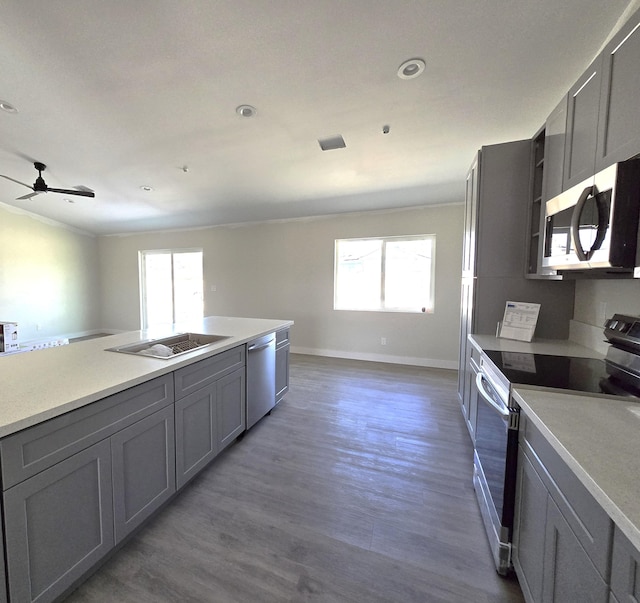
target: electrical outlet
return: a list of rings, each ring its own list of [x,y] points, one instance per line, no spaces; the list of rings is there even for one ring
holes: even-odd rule
[[[381,345],[385,346],[387,344],[387,340],[386,337],[381,337]]]
[[[217,291],[217,286],[215,285],[211,285],[210,290],[213,292]]]

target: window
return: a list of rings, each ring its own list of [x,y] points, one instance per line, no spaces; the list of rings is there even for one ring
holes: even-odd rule
[[[203,319],[203,250],[154,250],[152,251],[141,251],[139,256],[141,289],[141,320],[143,330],[159,325]]]
[[[335,241],[334,309],[344,310],[414,312],[433,312],[434,304],[434,281],[435,235],[419,235],[412,236],[359,239],[340,239]]]

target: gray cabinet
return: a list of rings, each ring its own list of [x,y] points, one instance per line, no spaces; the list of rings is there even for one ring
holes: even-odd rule
[[[567,126],[567,113],[568,97],[566,94],[546,120],[545,127],[545,137],[544,168],[542,186],[542,199],[543,205],[548,200],[556,196],[562,192],[563,188],[564,160],[565,145]],[[540,220],[544,225],[544,215]]]
[[[213,384],[199,390],[175,402],[176,454],[176,474],[177,486],[179,489],[200,471],[216,456],[218,451],[216,429],[216,386]]]
[[[173,403],[173,378],[170,373],[108,397],[78,409],[9,436],[0,440],[0,459],[2,474],[2,487],[6,489],[105,438],[163,407]]]
[[[542,601],[543,560],[544,556],[545,530],[547,519],[547,509],[548,491],[520,446],[518,458],[518,471],[515,519],[515,526],[512,553],[513,564],[519,579],[519,583],[527,601]]]
[[[120,431],[111,438],[115,540],[116,544],[139,525],[176,492],[175,474],[174,413],[172,406],[168,406],[148,417]]]
[[[219,452],[231,443],[246,429],[246,407],[245,403],[246,389],[245,358],[246,350],[244,345],[221,354],[222,358],[212,357],[176,371],[176,392],[178,397],[185,391],[190,391],[189,395],[182,395],[175,403],[176,455],[176,479],[177,489],[182,487],[216,457]],[[189,382],[204,384],[194,390]]]
[[[276,385],[276,405],[281,401],[289,390],[290,343],[289,334],[289,329],[284,329],[276,332],[276,373],[275,377]]]
[[[5,564],[5,560],[4,547],[0,545],[0,603],[6,603],[7,599],[7,586]],[[4,542],[4,533],[0,521],[0,543]]]
[[[246,388],[246,374],[242,368],[218,380],[216,388],[216,408],[218,428],[217,435],[218,450],[221,451],[234,441],[245,430],[246,422],[246,406],[245,402]]]
[[[462,408],[468,407],[470,393],[468,371],[470,352],[467,336],[471,334],[495,334],[498,322],[503,319],[506,301],[524,301],[542,304],[535,337],[568,338],[569,322],[573,315],[574,282],[536,280],[526,278],[526,254],[529,247],[527,228],[530,218],[530,206],[531,140],[523,140],[503,144],[484,146],[475,158],[467,176],[462,270],[458,392]]]
[[[546,201],[562,192],[566,127],[567,96],[548,117],[544,127],[534,137],[532,141],[532,178],[528,229],[529,243],[527,265],[527,277],[535,279],[550,279],[561,280],[556,271],[542,266],[542,261],[544,249],[545,207]]]
[[[62,593],[114,547],[110,441],[106,439],[79,452],[7,490],[4,494],[6,547],[10,600],[15,601],[50,601]]]
[[[599,55],[568,92],[567,125],[564,160],[563,181],[563,190],[570,188],[595,174],[595,164],[600,97],[600,90],[602,78],[602,55]]]
[[[612,521],[539,431],[526,416],[521,415],[520,444],[518,462],[518,476],[513,548],[514,567],[526,599],[529,603],[542,602],[586,601],[606,603],[609,599],[610,554],[613,530]]]
[[[10,599],[16,601],[51,601],[66,590],[108,552],[123,536],[140,523],[174,490],[173,423],[173,376],[165,375],[1,439],[5,535]],[[159,492],[159,472],[164,474],[165,487]]]
[[[632,603],[636,603],[640,602],[640,553],[619,529],[615,527],[614,536],[611,567],[611,585],[612,601],[617,600],[621,602]]]
[[[545,528],[545,545],[543,579],[543,602],[563,603],[567,601],[574,601],[600,603],[607,603],[609,596],[609,587],[597,570],[576,535],[552,498],[547,500],[547,520]]]
[[[640,123],[638,119],[637,100],[640,94],[640,79],[637,68],[640,57],[640,11],[637,11],[612,39],[570,90],[568,94],[566,139],[564,156],[563,191],[577,184],[603,169],[616,162],[628,159],[640,153]]]
[[[640,119],[638,119],[638,98],[640,98],[640,76],[638,72],[638,65],[640,61],[640,11],[633,15],[630,19],[605,47],[602,53],[602,82],[599,111],[596,172],[616,162],[628,159],[640,153]]]

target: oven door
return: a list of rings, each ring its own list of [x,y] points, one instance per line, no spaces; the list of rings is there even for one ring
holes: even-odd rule
[[[475,448],[474,455],[474,485],[497,570],[500,574],[507,574],[511,566],[510,552],[514,510],[518,433],[518,409],[508,408],[507,401],[502,398],[481,370],[476,377],[478,399]]]

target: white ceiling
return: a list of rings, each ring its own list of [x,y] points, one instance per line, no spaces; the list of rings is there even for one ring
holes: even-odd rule
[[[22,202],[13,199],[30,191],[16,183],[0,178],[0,201],[96,234],[179,228],[462,201],[466,169],[480,145],[531,137],[600,48],[629,4],[629,0],[192,0],[55,0],[6,0],[0,18],[0,98],[16,106],[18,114],[0,113],[0,173],[30,184],[36,179],[33,159],[48,164],[44,177],[50,187],[90,186],[97,193],[94,199],[47,193]],[[395,75],[401,62],[412,57],[425,58],[427,70],[416,80],[402,80]],[[316,141],[339,134],[345,138],[347,148],[323,152]],[[238,117],[234,108],[246,102],[259,110],[253,119]],[[141,185],[154,186],[154,192],[142,192]]]

